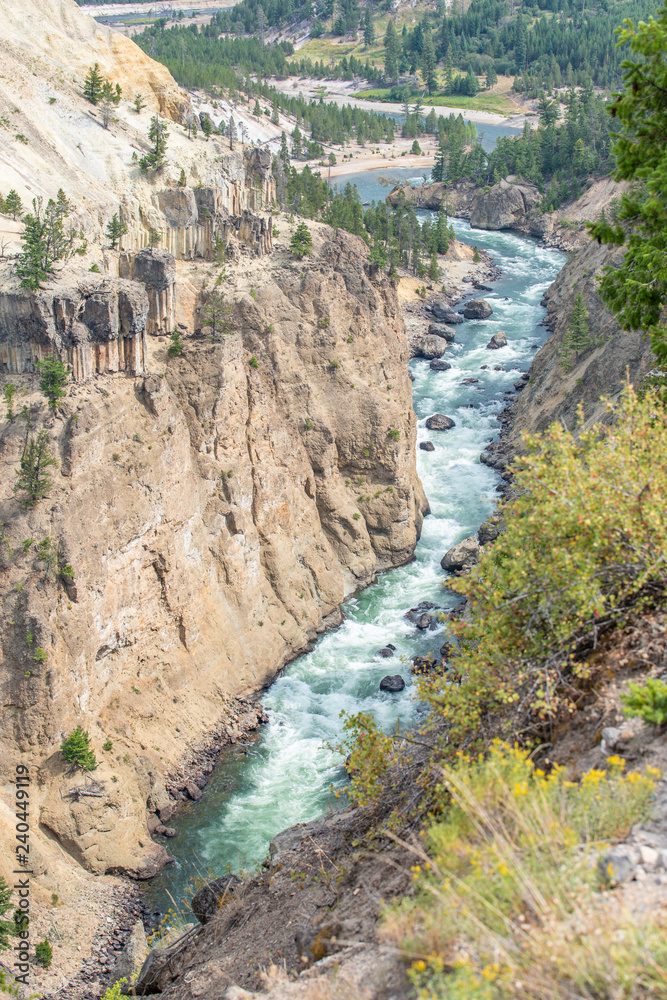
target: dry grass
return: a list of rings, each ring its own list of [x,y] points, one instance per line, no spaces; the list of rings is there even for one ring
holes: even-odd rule
[[[443,1000],[639,1000],[667,998],[667,937],[648,912],[641,923],[604,886],[597,862],[604,843],[625,836],[630,826],[645,814],[655,787],[654,774],[624,773],[624,761],[610,757],[608,770],[592,770],[578,784],[567,780],[564,770],[556,767],[548,776],[533,767],[526,753],[497,742],[486,760],[462,762],[443,773],[443,792],[452,797],[445,821],[430,824],[426,849],[413,847],[419,863],[414,865],[415,896],[387,909],[383,935],[403,948],[419,997]]]

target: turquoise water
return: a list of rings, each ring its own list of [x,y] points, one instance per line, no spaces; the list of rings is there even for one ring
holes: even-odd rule
[[[271,718],[255,742],[231,754],[218,766],[202,800],[173,821],[179,835],[166,845],[177,862],[146,886],[147,900],[152,909],[168,909],[171,897],[179,901],[192,874],[248,866],[266,855],[270,839],[287,826],[321,816],[331,802],[330,785],[341,786],[345,780],[337,758],[324,745],[341,736],[340,712],[370,711],[384,728],[412,721],[417,710],[408,664],[415,654],[440,648],[445,628],[421,634],[403,615],[420,601],[429,600],[446,609],[457,600],[442,587],[447,577],[438,563],[449,546],[474,532],[494,507],[498,474],[479,462],[480,451],[499,433],[497,417],[503,405],[502,394],[530,366],[535,346],[544,342],[542,295],[563,264],[565,256],[511,233],[472,233],[467,222],[453,220],[459,239],[491,251],[503,275],[486,294],[494,313],[486,322],[467,322],[456,327],[456,343],[448,347],[449,372],[430,372],[427,361],[412,360],[413,402],[419,421],[418,440],[433,440],[435,452],[417,451],[418,470],[431,506],[413,563],[387,573],[344,606],[345,620],[340,628],[321,637],[313,651],[292,663],[261,699]],[[385,673],[402,673],[408,686],[398,696],[380,693],[378,686]],[[424,420],[434,412],[448,413],[457,423],[450,432],[427,432]],[[498,352],[485,350],[491,334],[502,329],[507,333],[508,347]],[[377,200],[385,190],[370,175],[352,175]],[[390,641],[398,648],[392,659],[380,659],[375,652]],[[466,376],[479,379],[477,386],[460,385]],[[484,365],[503,365],[503,371],[481,370]]]

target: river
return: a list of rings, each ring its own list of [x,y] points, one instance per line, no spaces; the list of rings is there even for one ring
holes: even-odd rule
[[[444,625],[435,632],[420,633],[404,616],[409,609],[425,599],[447,609],[457,600],[442,587],[446,577],[439,562],[448,547],[475,531],[492,510],[497,499],[498,474],[479,462],[480,451],[499,433],[498,415],[504,404],[503,394],[530,366],[533,355],[546,337],[540,300],[566,259],[563,254],[538,246],[535,241],[507,232],[472,232],[467,221],[452,220],[457,238],[491,252],[503,275],[485,295],[494,310],[489,320],[456,326],[456,342],[448,348],[449,372],[432,372],[425,360],[412,360],[414,406],[419,420],[418,441],[432,440],[434,452],[417,451],[417,468],[431,506],[413,562],[388,573],[344,605],[345,623],[320,638],[312,652],[291,663],[262,699],[271,719],[255,742],[226,756],[215,771],[200,803],[190,805],[173,821],[179,835],[165,845],[177,861],[145,887],[148,907],[164,912],[175,902],[180,906],[191,879],[249,867],[265,857],[270,839],[287,826],[319,817],[334,802],[330,787],[344,787],[345,777],[338,760],[325,745],[341,736],[341,712],[370,712],[385,729],[412,721],[417,710],[409,667],[414,654],[438,650],[443,641]],[[380,170],[337,178],[337,184],[356,183],[363,201],[380,200],[388,192],[379,179],[389,172]],[[385,674],[400,672],[407,681],[406,689],[396,696],[379,692],[379,682]],[[434,412],[447,413],[457,424],[449,432],[427,432],[424,420]],[[507,332],[508,348],[493,352],[485,349],[490,336],[499,329]],[[397,647],[393,659],[380,659],[375,652],[390,641]],[[474,385],[461,385],[468,376],[480,380]],[[407,176],[420,176],[420,171],[404,172]]]

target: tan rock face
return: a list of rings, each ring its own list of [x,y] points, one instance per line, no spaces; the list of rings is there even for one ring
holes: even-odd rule
[[[617,266],[622,258],[622,249],[590,243],[568,261],[546,293],[548,321],[554,332],[534,358],[530,380],[516,402],[516,414],[509,437],[511,450],[522,450],[522,433],[542,431],[555,420],[562,420],[570,430],[578,425],[578,406],[583,406],[584,421],[588,424],[605,418],[606,408],[602,397],[618,398],[627,378],[634,384],[652,367],[653,359],[649,339],[621,329],[615,317],[606,307],[598,295],[596,279],[607,265]],[[561,364],[561,350],[577,292],[582,294],[588,313],[588,323],[593,345],[572,361],[572,367],[566,371]]]
[[[106,792],[86,814],[93,834],[85,833],[81,802],[61,798],[63,776],[44,770],[42,821],[83,865],[95,871],[122,868],[138,873],[154,864],[156,848],[147,835],[144,809],[152,786],[148,766],[161,773],[181,754],[185,739],[199,736],[223,714],[225,694],[258,688],[320,632],[344,598],[384,569],[410,559],[426,504],[414,467],[415,420],[407,369],[407,343],[393,287],[369,278],[361,241],[314,225],[315,254],[307,269],[285,258],[249,260],[231,295],[233,333],[214,343],[208,337],[186,338],[184,355],[167,361],[166,348],[150,337],[154,375],[135,379],[120,375],[72,385],[61,415],[50,418],[30,376],[22,376],[34,421],[45,420],[53,453],[60,458],[50,498],[28,513],[12,498],[0,503],[7,528],[0,566],[3,603],[0,628],[3,772],[8,775],[20,751],[37,761],[51,757],[64,735],[79,723],[90,730]],[[25,433],[24,421],[3,424],[0,441],[5,497],[10,497]],[[46,537],[52,540],[54,567],[35,552]],[[74,581],[66,587],[56,577],[58,565],[73,567]],[[113,751],[100,749],[109,738]],[[47,659],[34,659],[38,647]]]
[[[145,100],[150,101],[154,111],[158,109],[169,118],[179,120],[188,102],[165,67],[146,56],[138,46],[125,36],[97,23],[94,19],[82,12],[73,0],[25,0],[19,5],[8,0],[0,0],[0,16],[3,26],[3,43],[10,51],[14,45],[25,46],[26,39],[30,40],[31,54],[80,73],[83,78],[91,64],[91,57],[98,61],[103,75],[121,84],[125,91],[141,92]]]

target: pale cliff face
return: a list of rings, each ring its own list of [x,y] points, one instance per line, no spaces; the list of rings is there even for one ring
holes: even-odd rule
[[[100,819],[90,850],[70,805],[55,795],[63,774],[50,762],[43,820],[92,871],[122,866],[138,872],[155,851],[145,832],[146,777],[133,764],[142,752],[162,774],[182,752],[184,738],[198,736],[224,713],[221,695],[258,689],[337,616],[340,602],[383,570],[410,559],[426,503],[415,470],[415,422],[407,365],[407,344],[394,288],[384,279],[371,278],[364,246],[355,238],[315,224],[313,260],[298,263],[285,252],[239,262],[227,287],[233,332],[217,343],[204,336],[187,339],[182,357],[167,360],[166,343],[148,337],[148,376],[105,375],[72,386],[61,413],[52,419],[29,376],[22,376],[34,421],[43,420],[59,463],[50,497],[27,513],[10,494],[25,434],[24,420],[3,424],[0,439],[6,489],[0,516],[6,523],[1,576],[5,598],[0,625],[4,767],[11,769],[19,751],[39,761],[49,757],[76,723],[89,730],[98,749],[107,737],[114,742],[114,755],[97,754],[123,782],[123,823]],[[66,588],[38,559],[34,546],[48,535],[74,571],[74,585]],[[48,654],[44,664],[33,661],[37,645]],[[21,542],[36,539],[25,554]]]

